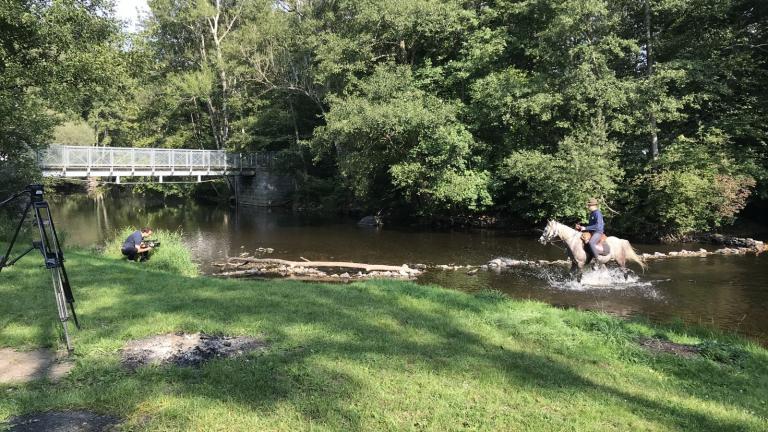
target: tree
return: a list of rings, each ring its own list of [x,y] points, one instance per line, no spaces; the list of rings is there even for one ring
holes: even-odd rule
[[[317,152],[335,152],[344,182],[360,200],[382,203],[397,201],[409,203],[422,212],[475,210],[484,208],[491,203],[488,187],[489,174],[475,167],[477,161],[471,156],[476,145],[472,136],[457,120],[458,105],[429,95],[417,87],[408,67],[382,65],[376,69],[373,75],[362,80],[346,96],[331,98],[331,108],[326,117],[327,124],[316,129],[313,147]]]
[[[4,179],[0,191],[3,195],[33,180],[37,171],[34,155],[48,144],[53,126],[61,120],[60,113],[88,111],[90,107],[89,101],[112,82],[110,62],[119,41],[119,27],[109,16],[109,4],[99,0],[84,1],[66,0],[23,0],[19,1],[3,1],[0,5],[0,136],[0,174]]]

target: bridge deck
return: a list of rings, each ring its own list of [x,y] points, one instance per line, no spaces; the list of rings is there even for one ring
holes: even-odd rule
[[[102,147],[68,146],[53,144],[38,158],[45,177],[121,177],[138,176],[159,177],[162,182],[162,176],[195,176],[199,178],[203,176],[250,175],[259,169],[271,166],[274,159],[274,153],[237,154],[216,150]]]

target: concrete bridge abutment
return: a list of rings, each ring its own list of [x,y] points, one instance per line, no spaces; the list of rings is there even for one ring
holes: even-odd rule
[[[271,169],[262,169],[257,171],[252,175],[237,175],[232,177],[232,181],[236,202],[240,205],[263,207],[281,207],[290,204],[292,196],[295,191],[295,182],[292,176],[275,172]]]

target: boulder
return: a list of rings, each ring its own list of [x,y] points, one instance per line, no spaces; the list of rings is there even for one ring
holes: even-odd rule
[[[383,223],[380,217],[378,216],[366,216],[359,220],[357,223],[358,226],[374,227],[378,227],[383,225]]]

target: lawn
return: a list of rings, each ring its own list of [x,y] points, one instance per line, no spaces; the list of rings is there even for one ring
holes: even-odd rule
[[[83,251],[68,252],[68,268],[83,329],[73,332],[75,367],[69,376],[56,384],[42,380],[22,385],[0,387],[0,422],[19,414],[46,410],[83,409],[120,416],[126,430],[199,430],[203,431],[268,430],[558,430],[626,430],[768,431],[768,351],[738,338],[680,326],[660,327],[590,312],[560,309],[537,302],[511,300],[490,291],[475,295],[407,282],[373,281],[342,285],[277,281],[246,281],[184,276]],[[0,346],[27,349],[48,346],[61,347],[49,274],[30,256],[0,274]],[[151,367],[129,372],[120,367],[118,351],[126,341],[151,335],[179,331],[261,336],[268,342],[268,349],[242,357],[212,361],[199,368]],[[690,359],[648,352],[636,343],[639,338],[653,336],[707,347],[706,356]]]

